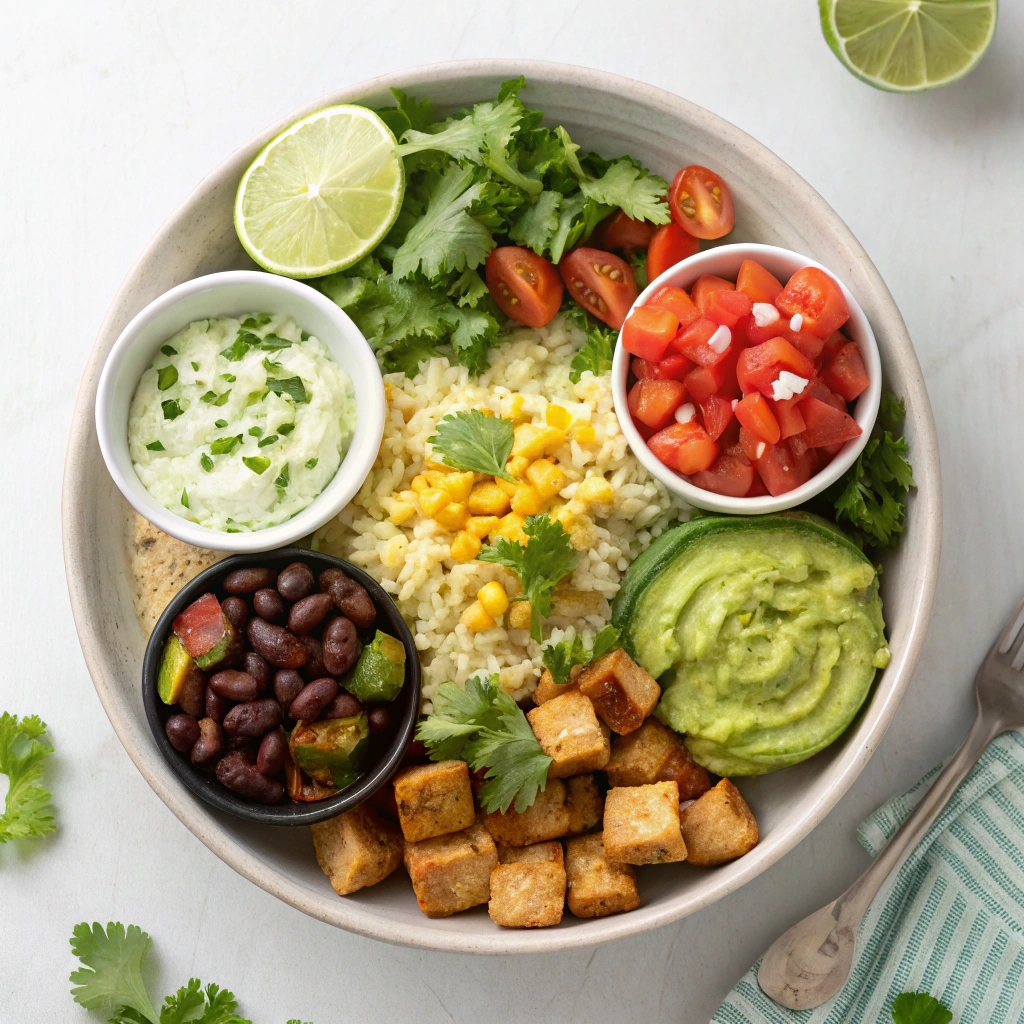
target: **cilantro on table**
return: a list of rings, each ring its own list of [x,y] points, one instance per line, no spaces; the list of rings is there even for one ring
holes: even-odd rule
[[[564,640],[545,646],[542,653],[543,662],[556,684],[565,685],[570,681],[572,669],[578,665],[585,667],[607,654],[619,644],[620,630],[610,624],[605,626],[597,633],[589,647],[585,645],[580,635],[575,635],[569,640]]]
[[[415,736],[426,744],[430,758],[436,761],[455,759],[465,760],[473,771],[486,770],[479,796],[480,803],[486,812],[506,811],[514,800],[516,812],[523,812],[535,801],[538,791],[545,789],[551,758],[544,754],[523,712],[509,696],[499,688],[497,676],[469,678],[464,688],[453,682],[441,683],[433,699],[433,712],[419,726]]]
[[[946,1006],[929,994],[921,992],[906,992],[896,997],[891,1008],[891,1014],[895,1024],[948,1024],[952,1019],[952,1014]]]
[[[38,716],[18,717],[5,712],[0,717],[0,772],[8,777],[9,784],[3,813],[0,817],[0,844],[13,840],[36,838],[54,832],[56,828],[49,802],[52,796],[39,782],[43,772],[43,762],[54,750],[46,735],[46,726]]]
[[[514,442],[514,428],[510,421],[497,417],[488,417],[478,410],[469,410],[446,415],[437,425],[435,434],[427,440],[445,464],[461,471],[470,471],[494,476],[510,482],[516,482],[505,467]]]
[[[498,538],[495,544],[482,548],[477,560],[503,565],[518,575],[523,588],[523,595],[512,600],[529,600],[531,609],[531,637],[541,643],[541,620],[552,613],[552,590],[563,577],[574,570],[578,563],[578,555],[561,524],[544,513],[528,517],[523,528],[527,538],[527,544],[505,538]]]

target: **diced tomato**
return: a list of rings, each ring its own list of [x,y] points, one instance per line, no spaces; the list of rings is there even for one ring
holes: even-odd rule
[[[690,291],[692,301],[701,314],[706,316],[709,302],[715,293],[721,291],[735,291],[735,283],[713,275],[705,275],[697,279]]]
[[[736,290],[749,296],[752,303],[757,302],[773,304],[775,299],[783,289],[783,285],[760,264],[752,260],[744,260],[740,266],[736,282]]]
[[[679,329],[679,321],[675,314],[664,308],[648,306],[636,307],[622,326],[620,338],[626,351],[652,362],[657,362],[663,357],[667,348]]]
[[[733,417],[732,401],[717,394],[712,394],[700,404],[704,428],[712,440],[718,440],[726,429]]]
[[[769,493],[759,475],[755,473],[752,485],[748,492],[744,496],[749,498],[765,496]]]
[[[801,456],[810,449],[802,433],[798,433],[788,438],[790,449],[797,457]]]
[[[802,395],[795,395],[793,398],[779,401],[769,400],[772,409],[779,425],[781,438],[786,439],[800,434],[805,428],[805,423],[797,404],[802,400]]]
[[[678,457],[678,451],[683,442],[692,436],[692,423],[685,424],[673,423],[663,429],[652,434],[647,443],[652,453],[665,465],[672,469],[677,471]]]
[[[709,468],[719,454],[719,447],[697,423],[692,422],[679,425],[690,429],[690,434],[682,440],[676,454],[676,468],[683,474],[689,476]]]
[[[485,262],[486,284],[493,299],[506,316],[530,327],[538,328],[547,324],[559,310],[563,294],[563,283],[556,269],[550,262],[528,249],[516,246],[504,246],[493,249]]]
[[[756,462],[757,471],[770,495],[776,496],[786,493],[805,483],[810,478],[812,470],[807,460],[796,460],[785,441],[776,445],[766,444],[761,456]]]
[[[682,382],[671,380],[660,380],[649,378],[638,381],[629,392],[627,405],[633,417],[654,430],[659,430],[671,422],[676,409],[682,404],[686,392]]]
[[[672,286],[665,286],[660,289],[654,295],[645,305],[668,309],[677,316],[681,327],[685,328],[698,319],[701,315],[684,289]]]
[[[788,330],[788,321],[781,314],[774,320],[762,326],[758,325],[752,313],[740,319],[736,329],[752,345],[761,344],[774,338],[785,335]]]
[[[775,301],[777,308],[788,317],[798,314],[802,316],[804,329],[824,339],[842,326],[849,318],[849,310],[841,289],[835,280],[817,267],[805,267],[794,274]]]
[[[805,329],[793,331],[784,320],[784,328],[778,336],[784,337],[795,348],[813,362],[819,357],[825,342]]]
[[[772,444],[778,443],[780,436],[780,428],[767,401],[763,395],[757,392],[752,392],[739,401],[735,410],[735,415],[738,421],[760,439]]]
[[[819,469],[825,467],[841,451],[844,446],[843,444],[836,444],[819,447],[811,450],[817,453],[819,465]]]
[[[838,394],[848,402],[855,400],[869,386],[869,379],[858,344],[851,342],[841,348],[825,369],[822,378],[829,388]]]
[[[759,457],[759,453],[763,454],[764,449],[762,446],[766,443],[758,439],[748,428],[741,426],[738,441],[741,450],[744,455],[751,463],[755,463]]]
[[[811,397],[815,397],[841,411],[846,412],[846,404],[844,400],[829,389],[820,378],[814,378],[808,384],[800,395],[800,401]]]
[[[655,376],[655,368],[657,364],[635,356],[631,361],[630,367],[633,375],[637,380],[647,379]]]
[[[749,314],[751,309],[751,302],[748,296],[735,290],[729,291],[721,290],[713,293],[708,299],[706,315],[717,324],[733,328],[741,318]]]
[[[788,445],[792,459],[791,465],[801,482],[805,482],[818,472],[821,467],[817,449],[807,448],[797,451],[791,442],[784,442]]]
[[[615,329],[621,329],[624,320],[638,293],[634,274],[629,264],[614,254],[594,248],[580,247],[566,254],[558,265],[559,272],[574,301],[588,312]]]
[[[699,251],[699,240],[681,228],[674,221],[656,228],[647,248],[647,273],[649,281],[653,281],[666,270]]]
[[[652,374],[655,378],[676,380],[681,382],[685,380],[686,375],[694,368],[694,363],[683,355],[670,352],[654,366],[654,370]]]
[[[741,497],[747,494],[753,482],[755,474],[754,469],[745,458],[727,454],[720,454],[708,469],[693,474],[690,481],[697,486],[716,493],[734,497]]]
[[[840,410],[812,396],[804,399],[800,404],[800,410],[806,423],[806,428],[803,434],[804,439],[810,448],[841,444],[861,435],[861,428],[845,410]]]
[[[787,370],[805,379],[809,380],[815,376],[814,364],[783,338],[774,338],[766,342],[743,350],[739,355],[737,365],[737,380],[744,394],[757,390],[771,398],[772,385],[778,378],[780,371]]]
[[[673,218],[678,225],[690,234],[702,239],[716,239],[729,233],[734,226],[735,216],[733,203],[730,191],[720,176],[700,165],[692,165],[683,168],[678,172],[670,185],[668,199]]]
[[[628,256],[636,249],[644,249],[648,247],[655,232],[655,225],[647,221],[630,218],[621,210],[619,210],[604,223],[600,235],[601,243],[605,249],[621,250]]]
[[[734,448],[739,449],[738,443],[741,426],[733,415],[729,420],[722,434],[716,439],[722,449]],[[731,410],[731,401],[730,403],[730,412]]]
[[[731,378],[735,379],[734,368],[735,364],[731,358],[706,366],[698,366],[687,374],[684,381],[687,390],[695,402],[702,403],[711,395],[717,393],[727,394],[727,388]]]
[[[193,602],[177,615],[172,624],[172,631],[180,640],[187,653],[194,659],[203,659],[222,646],[226,650],[225,639],[230,639],[233,629],[224,614],[220,603],[216,596],[208,593]]]
[[[839,331],[835,331],[826,339],[825,339],[821,354],[822,365],[826,366],[833,360],[840,349],[851,341],[846,335]]]
[[[729,346],[719,351],[708,343],[722,329],[711,320],[702,316],[676,335],[671,344],[673,349],[698,364],[704,366],[716,364],[725,359],[729,351]]]

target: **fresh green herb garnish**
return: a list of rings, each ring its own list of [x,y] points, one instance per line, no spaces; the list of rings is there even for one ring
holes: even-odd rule
[[[214,403],[218,396],[216,392],[209,390],[200,396],[200,400],[205,403],[210,404]]]
[[[486,770],[479,796],[480,804],[486,812],[505,811],[515,801],[515,811],[524,812],[535,800],[538,792],[546,788],[547,774],[552,759],[544,754],[523,712],[509,696],[500,689],[496,676],[470,678],[463,688],[452,682],[441,683],[433,698],[433,713],[418,726],[416,737],[425,743],[432,761],[459,759],[467,761],[473,771]]]
[[[891,1015],[895,1024],[948,1024],[952,1019],[952,1014],[946,1006],[929,994],[921,992],[906,992],[896,997],[891,1008]]]
[[[610,373],[618,332],[589,316],[586,311],[573,303],[565,311],[566,316],[586,332],[587,340],[574,356],[570,366],[570,379],[575,383],[579,382],[583,372],[590,370],[596,377]]]
[[[435,452],[445,464],[460,470],[476,472],[494,476],[510,482],[516,482],[505,467],[514,443],[514,429],[511,421],[496,417],[488,417],[478,410],[469,410],[446,415],[437,425],[435,434],[428,439]]]
[[[222,429],[228,426],[228,421],[223,419],[219,419],[215,421],[215,425],[218,429]]]
[[[266,389],[261,391],[252,391],[247,397],[246,404],[246,408],[253,406],[263,400],[269,392]]]
[[[294,422],[280,425],[277,429],[280,435],[288,435],[294,430],[295,424]]]
[[[311,336],[307,331],[303,330],[300,333],[300,339],[303,341],[307,341]]]
[[[556,684],[563,685],[570,681],[572,670],[577,665],[585,667],[607,654],[618,645],[620,632],[615,626],[608,624],[596,634],[590,647],[585,646],[581,637],[577,634],[570,640],[564,640],[544,647],[542,656],[544,664]]]
[[[220,375],[222,379],[227,382],[232,383],[236,381],[237,379],[236,375],[229,373],[224,373]]]
[[[165,448],[161,441],[157,440],[147,444],[145,446],[148,450],[153,451],[164,451]]]
[[[188,497],[187,489],[183,489],[180,499],[181,505],[186,508],[190,508],[189,495]]]
[[[210,446],[211,453],[215,455],[225,454],[229,454],[233,451],[235,447],[242,443],[243,439],[243,435],[235,435],[229,437],[219,438],[212,442]]]
[[[282,368],[282,364],[278,362],[270,360],[269,357],[264,357],[262,364],[264,368],[269,372],[276,372]]]
[[[198,372],[200,368],[200,364],[199,363],[195,361],[191,361],[191,366],[193,370]]]
[[[256,328],[264,326],[270,322],[271,315],[264,313],[247,316],[241,323],[241,327],[252,328]]]
[[[630,256],[630,262],[634,275],[638,291],[641,291],[646,288],[649,282],[647,268],[647,253],[643,250],[634,250]]]
[[[279,497],[283,497],[283,494],[289,483],[290,478],[289,465],[286,463],[281,472],[275,481],[275,486],[278,491]]]
[[[220,407],[224,405],[229,401],[231,393],[231,389],[219,395],[212,403],[215,407]]]
[[[278,379],[267,378],[266,385],[268,390],[280,395],[286,395],[297,403],[309,402],[309,396],[300,377],[295,376],[290,378]]]
[[[561,524],[545,514],[527,517],[524,529],[528,539],[526,544],[500,537],[495,544],[486,546],[478,555],[478,560],[504,565],[519,576],[524,594],[513,600],[529,600],[531,608],[531,635],[537,642],[541,643],[541,620],[551,615],[552,605],[551,592],[560,580],[575,569],[578,563],[578,556]]]
[[[157,388],[161,391],[166,391],[178,381],[179,374],[177,368],[172,364],[159,368],[158,373]]]
[[[176,400],[166,400],[161,403],[164,418],[171,421],[181,415],[183,411]]]
[[[268,469],[271,464],[271,460],[264,456],[247,457],[243,456],[242,460],[245,466],[258,475],[260,475]]]
[[[272,434],[262,438],[258,442],[258,447],[260,448],[274,444],[279,439],[277,434]]]
[[[305,462],[305,468],[311,470],[318,464],[318,458],[314,457]]]
[[[273,333],[269,333],[262,338],[259,346],[261,350],[268,351],[276,351],[290,347],[292,343],[288,340],[284,339]]]
[[[14,840],[35,838],[54,832],[56,828],[49,802],[52,796],[39,782],[43,772],[43,762],[54,750],[46,734],[46,724],[37,716],[18,717],[5,712],[0,717],[0,774],[7,775],[9,783],[3,813],[0,817],[0,844]]]
[[[262,436],[264,432],[262,428],[258,426],[253,426],[248,429],[247,433],[251,436],[257,437],[258,438]]]
[[[166,344],[161,347],[160,351],[166,356],[170,357],[178,354],[177,350],[168,344]]]
[[[230,361],[240,361],[252,349],[260,346],[262,339],[257,335],[244,329],[240,329],[237,337],[229,348],[222,350],[220,354]]]
[[[207,472],[211,472],[214,468],[214,460],[207,454],[202,452],[200,459],[201,467]]]

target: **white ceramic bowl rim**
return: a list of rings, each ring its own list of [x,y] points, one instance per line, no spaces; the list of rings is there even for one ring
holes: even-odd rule
[[[123,495],[137,511],[164,532],[195,547],[248,554],[285,547],[309,535],[333,518],[360,489],[377,456],[383,434],[385,401],[380,371],[370,346],[345,311],[310,285],[260,271],[234,270],[201,276],[172,287],[143,308],[125,327],[109,352],[98,385],[95,412],[97,436],[106,467]],[[127,437],[127,408],[138,382],[138,367],[148,368],[160,345],[177,330],[198,319],[266,309],[273,312],[280,301],[315,318],[322,326],[312,333],[322,341],[352,380],[358,418],[346,454],[334,477],[309,505],[287,521],[259,531],[231,533],[210,529],[178,516],[155,499],[144,486],[132,466]],[[268,296],[242,310],[243,296]],[[300,313],[292,317],[307,329]]]
[[[631,357],[620,344],[616,347],[612,372],[613,399],[620,426],[633,452],[648,471],[668,489],[696,507],[717,512],[752,515],[769,513],[793,508],[809,500],[834,483],[852,466],[868,441],[878,412],[882,387],[882,370],[877,343],[869,322],[855,296],[836,273],[816,261],[794,251],[766,244],[741,242],[721,245],[700,252],[666,270],[642,291],[629,311],[645,304],[659,289],[667,285],[687,288],[704,273],[734,278],[744,259],[756,260],[773,273],[784,265],[788,276],[802,267],[812,266],[823,270],[841,286],[851,317],[843,329],[860,348],[869,377],[869,386],[857,399],[854,416],[862,431],[860,436],[848,442],[828,465],[802,485],[782,495],[750,498],[721,495],[699,487],[664,465],[653,453],[636,428],[628,409],[626,385]]]

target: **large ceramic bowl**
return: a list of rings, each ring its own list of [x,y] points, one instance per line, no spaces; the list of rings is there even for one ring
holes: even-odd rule
[[[107,714],[130,756],[161,799],[215,854],[261,887],[309,914],[345,929],[396,943],[473,953],[542,952],[611,940],[664,925],[712,903],[761,873],[804,838],[841,798],[877,747],[906,687],[923,644],[936,581],[941,523],[939,472],[935,431],[921,372],[901,316],[875,267],[840,218],[800,176],[752,138],[709,112],[667,92],[611,75],[566,65],[506,60],[487,60],[429,66],[381,77],[320,99],[265,130],[203,181],[158,233],[126,277],[100,329],[79,392],[65,470],[63,521],[66,566],[72,604],[86,661]],[[95,433],[93,411],[98,377],[106,354],[130,318],[162,291],[200,274],[250,266],[232,227],[232,202],[240,174],[263,145],[293,119],[324,105],[345,102],[387,105],[392,85],[433,99],[444,111],[495,95],[501,81],[521,74],[529,82],[524,97],[585,148],[611,155],[629,152],[664,176],[686,163],[701,163],[719,171],[732,188],[737,212],[735,239],[767,242],[803,253],[835,271],[858,298],[878,340],[886,384],[907,399],[907,430],[918,488],[910,500],[905,534],[897,552],[886,559],[882,586],[893,657],[863,712],[840,741],[801,765],[742,784],[762,828],[760,845],[740,860],[709,871],[671,864],[643,872],[641,908],[630,913],[587,922],[568,915],[558,928],[516,931],[496,928],[482,908],[441,920],[427,920],[417,909],[407,880],[400,872],[381,885],[346,898],[336,896],[314,861],[311,841],[296,842],[296,833],[252,825],[219,814],[192,797],[153,744],[139,690],[145,638],[137,623],[125,571],[124,529],[116,512],[125,503],[103,465]]]

